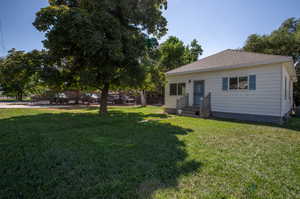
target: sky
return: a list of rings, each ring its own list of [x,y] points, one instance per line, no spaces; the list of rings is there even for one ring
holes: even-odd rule
[[[168,21],[168,34],[161,40],[163,41],[170,35],[178,37],[187,44],[194,39],[198,40],[204,51],[202,57],[210,55],[229,48],[233,49],[242,47],[250,34],[267,34],[279,27],[284,20],[291,17],[299,18],[300,14],[299,10],[300,6],[300,0],[169,0],[168,8],[164,15]],[[44,48],[41,41],[44,39],[43,34],[37,31],[32,25],[37,11],[48,4],[47,0],[0,0],[0,56],[4,56],[10,48],[14,48],[27,51]]]

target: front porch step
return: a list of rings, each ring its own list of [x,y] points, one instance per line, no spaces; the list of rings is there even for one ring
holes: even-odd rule
[[[184,111],[198,111],[201,109],[198,107],[194,107],[190,106],[188,107],[180,108]]]
[[[185,107],[180,109],[182,110],[182,111],[180,115],[185,116],[194,117],[198,117],[200,116],[200,112],[199,108],[195,107]]]
[[[190,117],[199,118],[199,115],[187,113],[183,113],[179,116],[183,116]]]
[[[198,110],[196,111],[197,110],[194,111],[190,110],[192,111],[188,110],[182,110],[182,114],[188,114],[195,115],[199,115],[199,111]]]

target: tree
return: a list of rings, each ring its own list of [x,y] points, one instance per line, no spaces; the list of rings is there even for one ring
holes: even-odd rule
[[[75,103],[78,104],[79,102],[80,95],[80,91],[85,90],[87,86],[84,86],[85,84],[81,82],[80,76],[78,72],[79,71],[74,71],[72,70],[73,66],[73,60],[71,57],[63,59],[56,59],[47,51],[43,51],[42,62],[43,63],[40,72],[40,80],[44,86],[48,88],[52,93],[57,95],[62,92],[66,90],[72,90],[76,91],[77,95],[75,99]]]
[[[256,34],[250,35],[246,41],[245,45],[243,49],[247,51],[254,52],[288,56],[292,56],[295,62],[300,60],[300,19],[290,18],[281,24],[279,28],[268,35],[263,35],[261,36]]]
[[[154,38],[149,38],[149,41],[147,46],[147,50],[145,55],[142,59],[141,62],[145,72],[144,77],[145,77],[140,85],[139,89],[140,89],[141,102],[142,106],[146,106],[147,105],[146,92],[149,91],[159,91],[161,88],[161,83],[164,76],[163,72],[161,72],[158,63],[159,59],[159,55],[158,50],[159,45],[158,41]]]
[[[174,36],[170,36],[166,41],[161,44],[159,48],[160,58],[159,63],[162,67],[165,72],[176,68],[185,64],[185,59],[184,57],[187,49],[186,48],[184,45],[184,43],[178,38]]]
[[[142,105],[144,106],[147,104],[145,96],[147,91],[157,92],[163,95],[164,86],[165,82],[165,72],[176,68],[181,66],[198,60],[199,55],[201,55],[203,51],[201,45],[200,46],[195,38],[190,45],[185,46],[183,42],[178,38],[174,36],[170,36],[166,41],[159,45],[157,44],[159,43],[152,40],[152,45],[148,46],[147,50],[147,54],[143,57],[142,62],[143,66],[145,69],[145,78],[141,87],[141,97]]]
[[[262,35],[262,36],[255,34],[249,36],[243,49],[247,51],[254,52],[279,55],[289,56],[293,57],[294,62],[296,63],[300,61],[300,19],[290,18],[285,20],[278,29],[273,31],[270,35]],[[294,88],[296,98],[300,99],[300,85],[299,80],[295,85],[295,90]],[[299,73],[300,68],[296,68]]]
[[[269,44],[267,39],[265,35],[261,36],[256,34],[253,34],[249,36],[246,42],[246,45],[244,46],[244,50],[249,51],[263,53],[265,53],[266,49],[268,49]]]
[[[38,82],[38,73],[41,64],[40,59],[40,53],[36,50],[31,51],[33,52],[26,53],[23,51],[18,51],[15,49],[11,49],[13,50],[8,51],[8,55],[0,63],[0,84],[5,95],[12,95],[16,96],[16,99],[22,101],[24,94],[34,93]]]
[[[185,64],[187,64],[197,61],[199,57],[199,55],[202,55],[203,51],[202,47],[200,46],[202,45],[199,45],[197,40],[195,39],[191,42],[190,47],[188,44],[185,51]]]
[[[203,51],[201,45],[199,45],[196,39],[193,40],[190,45],[185,46],[183,42],[178,38],[171,35],[168,39],[159,46],[159,51],[160,57],[159,64],[164,72],[171,70],[184,65],[198,60],[199,55],[202,55]]]
[[[107,114],[107,98],[110,87],[122,84],[134,84],[142,77],[143,71],[140,64],[140,60],[144,55],[146,50],[148,35],[152,35],[158,38],[164,35],[167,31],[166,27],[167,23],[166,19],[162,15],[162,11],[167,8],[167,0],[144,0],[142,1],[130,0],[49,0],[49,6],[40,10],[36,15],[36,18],[33,24],[39,31],[45,32],[46,40],[43,42],[45,47],[50,51],[52,55],[58,59],[64,59],[71,56],[73,60],[73,65],[70,71],[76,71],[88,86],[93,87],[102,91],[101,99],[100,114]]]

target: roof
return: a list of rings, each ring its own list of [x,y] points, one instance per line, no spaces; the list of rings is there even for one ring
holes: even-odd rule
[[[175,69],[167,72],[167,75],[171,75],[186,74],[197,72],[206,72],[219,70],[230,69],[245,67],[260,65],[276,63],[293,62],[292,57],[285,56],[273,55],[258,53],[248,52],[241,50],[236,50],[228,49],[213,55],[206,57],[195,62]]]

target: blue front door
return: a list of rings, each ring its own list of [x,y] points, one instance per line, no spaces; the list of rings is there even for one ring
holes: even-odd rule
[[[201,105],[202,101],[203,101],[205,89],[205,85],[203,80],[199,81],[194,81],[194,106],[198,106]]]

